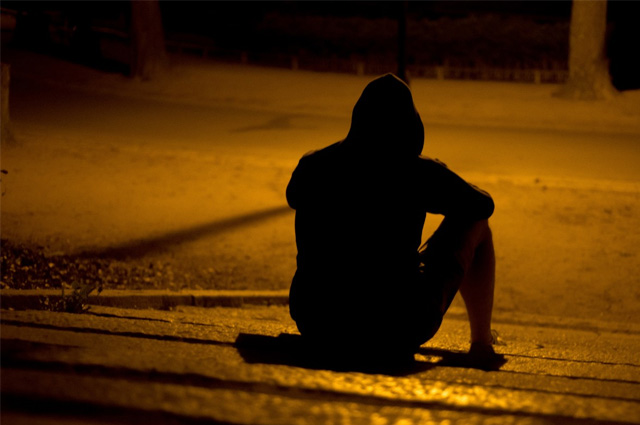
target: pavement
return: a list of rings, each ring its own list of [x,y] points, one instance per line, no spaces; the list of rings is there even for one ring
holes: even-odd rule
[[[498,371],[488,372],[467,367],[464,354],[469,345],[465,311],[453,307],[436,337],[421,348],[412,367],[401,371],[375,371],[335,367],[303,349],[294,323],[288,318],[287,291],[104,291],[85,300],[90,309],[82,315],[46,310],[62,297],[60,291],[0,291],[2,423],[10,424],[172,424],[176,423],[279,424],[640,424],[640,326],[634,323],[498,312],[493,323],[501,338],[496,350],[508,360]],[[429,92],[429,103],[420,108],[435,122],[448,123],[455,118],[491,125],[523,128],[578,129],[638,134],[637,93],[631,93],[615,104],[570,103],[557,99],[548,107],[548,87],[497,85],[494,97],[485,95],[486,86],[471,84],[438,84],[416,81],[415,90]],[[270,69],[237,77],[236,67],[215,68],[216,83],[188,102],[263,105],[269,91]],[[165,86],[146,85],[135,95],[165,99],[186,93],[178,78]],[[316,104],[300,103],[295,95],[285,93],[270,101],[269,110],[316,110]],[[77,83],[108,91],[122,84],[115,76],[88,75]],[[454,111],[446,109],[444,100],[455,88],[460,99]],[[68,70],[56,74],[44,67],[27,67],[32,73],[47,72],[58,84]],[[323,103],[351,105],[355,92],[344,90],[344,101],[329,98]],[[293,87],[307,89],[305,73],[291,74]],[[252,81],[255,86],[237,94],[239,81]],[[344,87],[363,86],[353,82],[356,77],[344,77]],[[519,107],[502,108],[505,98],[513,99]],[[323,99],[320,83],[310,97]]]
[[[466,366],[464,353],[469,344],[465,311],[455,308],[448,313],[439,334],[421,348],[410,368],[391,371],[360,370],[357,365],[341,369],[304,350],[294,323],[289,317],[285,294],[245,291],[236,295],[213,291],[171,294],[137,292],[104,293],[103,306],[93,297],[88,313],[76,314],[31,309],[21,310],[15,295],[3,290],[1,322],[2,354],[2,422],[8,424],[214,423],[233,424],[619,424],[640,423],[640,326],[628,324],[500,313],[494,317],[494,328],[501,334],[496,350],[508,360],[498,371],[483,371]],[[164,297],[163,310],[153,301]],[[47,293],[22,294],[35,299]],[[195,307],[206,299],[210,308]],[[139,309],[130,308],[137,297]],[[370,350],[377,350],[373,340]]]

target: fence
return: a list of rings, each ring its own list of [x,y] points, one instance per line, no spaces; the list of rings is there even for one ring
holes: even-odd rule
[[[359,75],[376,75],[395,71],[397,66],[395,61],[376,58],[360,58],[322,57],[303,55],[293,55],[227,50],[199,44],[167,41],[167,49],[179,55],[194,55],[226,62],[267,66],[300,70],[307,70],[323,72],[351,73]],[[546,83],[564,83],[568,76],[568,70],[557,68],[553,69],[531,68],[507,68],[476,66],[472,67],[426,65],[418,64],[408,64],[407,68],[409,75],[418,78],[473,80],[524,82],[539,84]]]

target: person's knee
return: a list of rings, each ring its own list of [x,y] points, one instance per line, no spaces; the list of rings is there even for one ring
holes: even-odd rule
[[[477,242],[475,243],[478,245],[487,240],[492,240],[492,231],[487,218],[483,220],[479,220],[472,223],[470,235],[472,235],[472,239]]]
[[[461,248],[457,253],[457,258],[465,271],[468,270],[471,265],[474,261],[477,254],[478,250],[482,250],[486,247],[493,245],[492,232],[488,220],[480,220],[472,223],[466,234],[465,242]]]
[[[476,249],[474,255],[474,261],[487,262],[495,264],[495,260],[494,245],[492,231],[487,220],[483,220],[483,223],[478,223],[479,228],[479,232]]]
[[[485,240],[489,242],[492,247],[493,247],[494,242],[493,241],[493,233],[492,229],[489,225],[487,219],[487,223]]]
[[[482,229],[489,229],[490,231],[489,220],[487,219],[482,219],[484,220],[479,220],[475,222],[475,225]]]
[[[427,249],[421,252],[421,260],[425,263],[433,264],[438,263],[440,268],[445,268],[445,263],[449,269],[453,269],[449,266],[452,262],[457,265],[456,269],[458,274],[465,274],[473,262],[477,251],[482,247],[493,246],[492,233],[488,219],[474,221],[466,220],[462,220],[455,218],[445,218],[444,222],[428,242]]]

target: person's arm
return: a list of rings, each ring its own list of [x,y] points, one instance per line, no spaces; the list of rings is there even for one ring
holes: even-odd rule
[[[286,198],[289,206],[293,209],[297,209],[298,205],[299,196],[300,190],[300,182],[301,176],[300,165],[299,163],[293,172],[290,180],[287,186],[286,191]]]
[[[302,186],[306,187],[309,179],[309,174],[308,170],[309,166],[309,157],[316,151],[309,151],[299,161],[294,171],[286,189],[286,198],[289,205],[292,209],[297,209],[305,192]]]
[[[427,203],[427,212],[476,220],[488,219],[494,213],[494,202],[489,194],[476,186],[467,182],[439,161],[424,158],[425,164],[427,191],[426,195]]]

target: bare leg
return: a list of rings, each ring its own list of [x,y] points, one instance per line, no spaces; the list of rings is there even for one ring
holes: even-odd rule
[[[492,345],[493,339],[491,332],[491,321],[493,305],[495,281],[495,255],[491,230],[485,220],[474,224],[474,228],[471,233],[478,238],[473,242],[477,242],[469,267],[464,276],[460,285],[459,290],[465,304],[469,318],[472,344]]]
[[[442,310],[443,315],[455,295],[459,291],[465,303],[469,318],[472,343],[490,345],[493,339],[491,332],[491,320],[493,304],[495,277],[495,256],[491,230],[487,220],[475,221],[468,221],[454,218],[446,217],[421,253],[423,260],[427,264],[434,275],[444,283],[444,304]],[[455,261],[455,267],[451,262]]]
[[[495,255],[491,231],[487,220],[470,222],[453,218],[445,218],[428,243],[425,250],[421,252],[424,261],[430,265],[435,275],[443,277],[443,304],[442,313],[444,314],[455,294],[459,291],[464,301],[469,319],[471,335],[471,344],[467,366],[487,370],[497,370],[506,361],[502,355],[496,354],[493,348],[493,337],[491,331],[491,321],[493,305],[495,281]],[[455,261],[456,266],[452,266],[449,259]],[[429,256],[434,255],[435,260]]]

